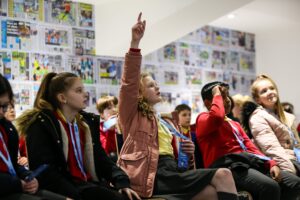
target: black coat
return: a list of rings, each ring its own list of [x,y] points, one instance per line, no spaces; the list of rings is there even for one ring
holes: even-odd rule
[[[6,173],[0,172],[0,197],[4,195],[16,193],[21,193],[22,191],[21,179],[23,179],[28,175],[32,173],[24,167],[18,164],[17,165],[18,151],[18,134],[15,128],[12,123],[4,119],[0,119],[0,125],[3,127],[7,134],[8,139],[8,143],[7,146],[12,163],[17,174],[17,177],[13,176],[8,173]]]
[[[61,132],[58,120],[56,118],[52,112],[48,110],[43,110],[38,113],[26,130],[26,142],[30,168],[35,169],[42,164],[49,164],[49,167],[46,172],[41,175],[38,179],[41,187],[70,197],[77,198],[78,196],[78,189],[75,182],[73,181],[69,172],[67,162],[64,156]],[[129,179],[127,175],[108,158],[99,141],[99,117],[95,115],[87,113],[83,113],[85,121],[89,126],[92,135],[93,150],[94,162],[97,175],[101,185],[106,184],[106,182],[111,182],[117,189],[122,188],[129,187]]]

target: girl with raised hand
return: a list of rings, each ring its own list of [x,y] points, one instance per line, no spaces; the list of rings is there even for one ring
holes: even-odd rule
[[[90,128],[83,117],[78,113],[86,107],[87,95],[81,80],[78,76],[72,73],[65,72],[60,74],[52,73],[48,73],[43,80],[41,84],[34,103],[34,109],[26,113],[18,119],[18,126],[21,132],[25,134],[29,161],[29,166],[34,169],[43,164],[48,164],[49,168],[39,179],[42,188],[46,188],[51,191],[68,196],[75,199],[91,200],[100,198],[118,200],[135,197],[139,199],[138,195],[130,188],[128,176],[109,159],[102,148],[98,139],[99,129]],[[114,188],[109,185],[113,184]]]
[[[147,198],[152,196],[161,197],[174,200],[175,199],[237,199],[237,194],[234,182],[230,171],[226,169],[200,169],[180,172],[174,157],[173,148],[171,144],[173,136],[154,110],[153,106],[161,101],[161,98],[158,85],[149,74],[141,74],[140,70],[142,57],[140,53],[139,44],[144,34],[146,22],[141,20],[141,14],[140,12],[137,22],[132,28],[132,38],[129,52],[126,54],[119,100],[119,118],[120,126],[124,139],[124,143],[120,153],[118,163],[121,167],[129,176],[132,188],[141,196]],[[194,144],[189,140],[183,140],[182,145],[182,151],[191,157],[194,152]]]

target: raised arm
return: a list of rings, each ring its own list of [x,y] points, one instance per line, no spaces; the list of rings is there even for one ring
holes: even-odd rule
[[[207,106],[209,110],[209,112],[201,113],[197,119],[197,137],[204,137],[209,134],[217,130],[222,124],[224,120],[225,115],[225,111],[224,107],[223,98],[221,93],[220,86],[215,86],[212,91],[213,97],[212,102],[211,104]]]
[[[127,138],[128,128],[131,123],[132,118],[137,111],[138,105],[138,100],[140,77],[140,70],[142,57],[140,52],[139,45],[140,41],[143,37],[146,25],[146,21],[141,21],[142,13],[140,13],[137,20],[136,24],[132,28],[132,37],[129,52],[126,54],[125,59],[120,91],[119,102],[119,117],[120,125],[124,138]]]

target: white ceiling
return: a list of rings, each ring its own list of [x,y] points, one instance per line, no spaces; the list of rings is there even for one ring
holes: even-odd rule
[[[147,22],[147,26],[145,35],[141,44],[141,47],[144,55],[153,51],[189,33],[234,10],[254,0],[222,0],[222,4],[220,4],[220,0],[82,0],[79,2],[85,2],[94,3],[95,7],[96,29],[96,53],[99,55],[124,56],[124,52],[126,52],[129,46],[130,40],[130,30],[132,26],[136,21],[137,16],[139,12],[143,12],[143,17]]]
[[[270,33],[275,30],[282,29],[292,26],[300,26],[300,0],[254,0],[254,1],[230,13],[236,14],[236,18],[232,19],[228,19],[228,17],[224,16],[210,23],[212,25],[245,31],[250,32],[257,34],[261,33],[266,32]]]
[[[100,55],[123,56],[129,46],[130,36],[130,28],[135,23],[136,17],[141,10],[144,18],[147,22],[147,29],[143,40],[141,46],[144,55],[153,51],[207,24],[250,32],[257,34],[262,32],[276,30],[274,29],[289,27],[292,25],[300,26],[300,0],[183,0],[87,0],[77,1],[91,3],[95,5],[96,26],[96,52]],[[234,13],[236,18],[229,20],[226,15],[230,13]]]

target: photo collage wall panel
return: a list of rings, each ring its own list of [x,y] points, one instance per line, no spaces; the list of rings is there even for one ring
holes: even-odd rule
[[[205,26],[195,31],[194,31],[178,40],[166,45],[160,49],[144,57],[143,62],[143,70],[149,73],[159,83],[161,93],[163,97],[163,101],[156,108],[162,112],[169,112],[174,110],[175,106],[181,103],[185,103],[192,108],[193,118],[200,112],[204,111],[204,105],[200,93],[204,84],[214,81],[222,81],[227,82],[230,86],[230,95],[240,93],[245,95],[250,93],[249,89],[256,76],[255,65],[255,36],[249,33],[209,26]]]
[[[12,84],[15,93],[17,116],[25,109],[32,107],[41,80],[48,72],[57,72],[70,71],[81,77],[89,97],[87,111],[96,112],[96,103],[99,98],[106,95],[118,96],[124,59],[123,57],[110,57],[96,55],[95,44],[95,14],[93,5],[65,0],[0,0],[0,38],[0,71]],[[203,112],[203,103],[201,99],[200,92],[203,85],[208,82],[218,80],[224,81],[230,84],[232,94],[238,93],[249,94],[249,87],[255,76],[255,36],[249,33],[209,26],[205,26],[194,31],[178,40],[168,44],[156,51],[144,56],[142,66],[143,70],[151,75],[159,83],[164,102],[156,106],[158,110],[166,112],[172,111],[178,104],[185,103],[192,107],[193,113]]]

